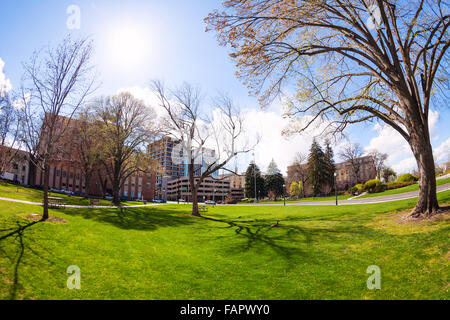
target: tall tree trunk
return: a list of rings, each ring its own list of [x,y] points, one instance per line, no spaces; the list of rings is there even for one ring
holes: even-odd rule
[[[436,192],[436,185],[435,166],[433,157],[432,148],[430,141],[425,133],[425,136],[420,136],[417,138],[412,138],[410,142],[411,147],[416,159],[420,176],[419,181],[419,198],[416,206],[410,215],[413,218],[426,218],[431,216],[437,212],[439,208]]]
[[[45,160],[44,167],[43,178],[44,182],[43,189],[43,212],[42,221],[45,221],[49,218],[48,207],[49,198],[48,200],[49,179],[49,171],[50,173],[49,167],[48,160]]]
[[[113,195],[113,204],[118,205],[120,205],[120,199],[119,195],[120,187],[120,166],[116,163],[114,166],[114,173],[112,185],[113,191],[112,189]]]
[[[86,173],[85,176],[85,197],[87,198],[89,195],[89,188],[92,175],[92,173]]]
[[[115,179],[114,178],[113,185],[113,204],[118,205],[120,205],[119,190],[119,182]]]
[[[189,182],[191,190],[192,204],[192,215],[195,216],[200,216],[199,210],[198,207],[198,199],[197,194],[198,196],[198,190],[195,185],[194,168],[194,159],[190,159],[190,163],[188,164]]]
[[[200,216],[198,205],[198,192],[197,188],[194,188],[192,192],[192,215],[195,216]]]

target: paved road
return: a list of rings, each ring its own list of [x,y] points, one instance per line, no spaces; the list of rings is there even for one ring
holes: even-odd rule
[[[340,205],[353,205],[362,204],[381,203],[402,200],[414,198],[418,197],[418,191],[414,191],[403,193],[390,195],[374,197],[370,198],[357,198],[350,200],[339,200],[338,203]],[[322,201],[300,202],[296,202],[286,203],[286,205],[292,206],[293,205],[334,205],[336,204],[335,200],[331,201]],[[277,203],[275,204],[244,204],[230,205],[233,206],[279,206],[285,205],[282,203]],[[450,190],[450,184],[446,184],[437,187],[437,192],[441,192],[445,191]]]
[[[120,208],[116,206],[97,206],[93,205],[89,206],[73,205],[65,205],[66,208],[82,208],[103,209],[111,209]],[[9,198],[4,198],[0,197],[0,201],[5,201],[19,203],[33,205],[37,205],[42,206],[43,204],[41,203],[22,200],[13,199]],[[149,204],[145,205],[134,205],[121,207],[124,208],[133,208],[146,207],[160,205],[158,204]]]
[[[356,198],[349,200],[339,200],[338,205],[353,205],[362,204],[381,203],[402,200],[414,198],[418,197],[418,191],[409,192],[391,195],[381,196],[369,198]],[[291,206],[296,205],[335,205],[335,200],[331,201],[322,201],[300,202],[290,203],[288,202],[285,204]],[[115,206],[87,206],[67,205],[64,207],[71,208],[81,208],[104,209],[119,208]],[[27,204],[34,205],[38,205],[42,206],[42,203],[33,202],[21,200],[0,197],[0,201],[6,201]],[[230,206],[280,206],[284,205],[282,202],[281,203],[271,204],[243,204],[227,205]],[[445,191],[450,190],[450,183],[443,185],[437,187],[437,192],[441,192]],[[126,206],[123,208],[134,208],[156,206],[160,204],[148,204],[146,205],[138,205]]]

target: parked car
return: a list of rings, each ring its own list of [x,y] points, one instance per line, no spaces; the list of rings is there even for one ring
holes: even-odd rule
[[[166,200],[162,199],[153,199],[152,202],[157,203],[166,203]]]
[[[204,202],[206,203],[204,204],[209,205],[216,205],[216,202],[212,200],[208,200]]]
[[[59,191],[61,192],[60,193],[68,195],[70,195],[70,196],[74,194],[74,192],[69,190],[63,189]]]

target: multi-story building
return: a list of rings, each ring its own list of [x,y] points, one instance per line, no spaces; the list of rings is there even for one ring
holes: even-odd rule
[[[236,168],[234,173],[223,174],[219,176],[219,179],[229,181],[230,185],[230,193],[233,199],[236,200],[240,200],[244,198],[245,196],[245,174],[240,174],[238,173],[238,169]]]
[[[31,165],[29,159],[28,152],[20,150],[4,147],[0,147],[0,159],[8,161],[6,162],[3,171],[0,177],[2,179],[11,181],[18,184],[25,185],[29,185],[29,177]]]
[[[72,191],[92,196],[102,196],[108,194],[112,194],[112,187],[104,169],[98,163],[94,169],[95,174],[91,178],[87,186],[85,176],[82,168],[79,151],[79,147],[81,138],[78,129],[78,120],[62,117],[58,117],[58,122],[55,130],[64,130],[63,135],[55,150],[58,150],[51,156],[49,178],[49,188]],[[152,171],[147,173],[136,173],[127,179],[120,191],[120,196],[130,199],[152,200],[154,198],[155,184],[155,175]],[[34,186],[43,186],[43,173],[40,168],[36,168],[35,172],[34,181]]]
[[[337,186],[339,190],[346,190],[351,187],[359,183],[364,183],[369,180],[376,178],[376,170],[374,162],[372,156],[366,156],[355,159],[352,161],[348,161],[341,163],[336,164],[336,174],[337,172],[336,180]]]
[[[216,178],[208,177],[203,180],[203,181],[199,188],[197,196],[198,201],[214,200],[215,201],[225,201],[226,197],[230,192],[230,182],[226,180],[214,179]],[[182,198],[185,201],[192,201],[192,191],[190,186],[188,177],[181,177],[176,179],[172,180],[167,183],[167,199],[173,201],[177,201]],[[196,177],[194,181],[198,182],[200,178]]]
[[[168,183],[171,181],[181,177],[188,177],[189,175],[187,163],[188,161],[186,153],[183,149],[178,141],[170,137],[166,136],[152,143],[148,147],[148,151],[152,158],[158,161],[159,165],[160,166],[156,176],[156,197],[167,200]],[[195,160],[194,167],[194,175],[199,176],[206,172],[208,165],[215,160],[215,150],[206,148],[202,148],[198,156]],[[210,176],[216,178],[219,176],[217,171]]]
[[[346,190],[358,183],[363,183],[369,180],[376,178],[376,171],[373,159],[369,156],[365,156],[356,159],[352,161],[348,161],[336,164],[336,181],[338,190]],[[286,187],[288,190],[292,182],[296,182],[303,181],[303,186],[305,195],[312,195],[312,188],[310,184],[308,184],[307,171],[307,164],[295,164],[287,167],[287,182]]]

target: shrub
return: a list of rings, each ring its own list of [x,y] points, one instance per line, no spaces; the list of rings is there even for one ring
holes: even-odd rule
[[[385,184],[386,188],[386,190],[389,190],[396,189],[408,186],[414,183],[413,181],[409,181],[411,182],[406,182],[402,183],[396,182],[387,183]]]
[[[368,192],[371,193],[375,193],[379,192],[384,191],[385,187],[384,186],[379,179],[368,180],[364,185],[363,190]]]
[[[401,175],[397,180],[396,182],[401,183],[414,182],[418,181],[418,177],[415,176],[409,173],[408,173]]]
[[[358,195],[362,193],[363,189],[363,185],[362,184],[358,184],[348,190],[347,193],[353,195]]]

